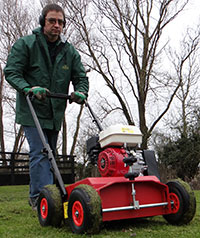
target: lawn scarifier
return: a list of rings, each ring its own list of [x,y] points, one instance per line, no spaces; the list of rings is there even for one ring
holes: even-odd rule
[[[48,156],[54,174],[56,179],[56,185],[48,185],[44,187],[40,194],[38,202],[38,217],[39,221],[42,226],[59,226],[63,220],[68,220],[71,228],[72,232],[79,234],[84,233],[98,233],[101,222],[134,218],[150,217],[154,216],[161,215],[171,224],[176,225],[183,225],[188,223],[193,219],[196,209],[196,200],[193,192],[188,184],[179,179],[171,181],[166,184],[161,182],[158,170],[154,151],[148,150],[140,150],[138,147],[142,140],[142,135],[139,129],[135,126],[119,125],[111,126],[104,130],[103,129],[87,101],[85,103],[89,110],[92,117],[100,132],[98,136],[91,137],[87,142],[87,152],[89,159],[93,164],[97,164],[101,177],[92,177],[81,180],[65,187],[50,147],[46,142],[43,133],[31,102],[32,96],[27,94],[26,98],[32,115],[44,146],[44,151]],[[68,100],[70,96],[63,94],[54,94],[50,93],[48,97]]]

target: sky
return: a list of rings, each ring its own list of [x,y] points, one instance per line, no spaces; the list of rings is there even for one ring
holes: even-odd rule
[[[189,4],[186,7],[178,16],[177,18],[172,21],[169,25],[167,29],[169,29],[163,34],[167,34],[169,36],[170,40],[170,45],[175,49],[177,44],[178,46],[185,33],[187,28],[190,27],[196,29],[197,27],[200,23],[200,10],[199,12],[200,6],[200,0],[190,0]],[[199,89],[200,87],[200,79],[198,83]]]
[[[200,0],[190,0],[190,2],[184,10],[185,11],[181,12],[179,16],[174,20],[170,23],[169,27],[169,31],[172,38],[172,39],[178,43],[178,42],[183,34],[185,29],[189,26],[194,27],[192,26],[196,26],[199,22],[200,25],[200,11],[199,13],[200,5]]]

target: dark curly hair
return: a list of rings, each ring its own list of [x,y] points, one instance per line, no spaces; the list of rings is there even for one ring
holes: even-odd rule
[[[65,15],[64,11],[61,6],[58,5],[53,3],[54,4],[49,4],[44,7],[42,11],[42,13],[43,17],[47,17],[46,16],[49,11],[53,11],[62,12],[62,13],[65,21]]]

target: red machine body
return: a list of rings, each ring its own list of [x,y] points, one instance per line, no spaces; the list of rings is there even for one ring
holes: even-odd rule
[[[86,184],[92,186],[98,193],[101,199],[102,213],[102,221],[106,221],[153,216],[170,214],[177,211],[180,207],[175,196],[173,199],[177,206],[173,206],[173,212],[172,210],[170,200],[172,201],[172,197],[170,197],[168,186],[160,182],[160,180],[155,176],[138,176],[133,179],[125,178],[125,176],[129,171],[129,166],[123,162],[124,158],[128,158],[128,154],[124,148],[116,147],[109,147],[100,152],[98,158],[97,163],[99,171],[102,177],[88,178],[84,179],[66,187],[66,190],[69,198],[74,188],[81,184]]]
[[[153,176],[141,176],[136,178],[132,181],[123,177],[106,177],[88,178],[84,179],[66,187],[66,190],[69,196],[75,187],[81,184],[86,184],[91,186],[97,191],[100,196],[102,204],[102,220],[106,221],[144,217],[149,217],[158,215],[162,215],[174,213],[179,209],[179,204],[175,205],[172,211],[171,207],[169,190],[167,185],[161,183],[157,177]],[[132,194],[134,190],[135,194]]]

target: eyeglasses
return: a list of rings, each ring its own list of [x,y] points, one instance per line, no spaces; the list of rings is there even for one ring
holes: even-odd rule
[[[59,25],[62,26],[64,25],[64,20],[60,19],[52,18],[46,18],[46,19],[49,23],[53,25],[56,24],[57,21]]]

